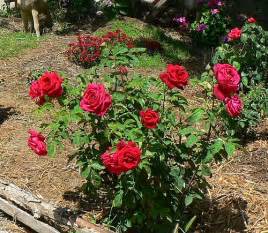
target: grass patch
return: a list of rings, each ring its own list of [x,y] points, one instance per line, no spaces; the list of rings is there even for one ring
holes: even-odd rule
[[[37,47],[39,43],[40,39],[35,36],[35,35],[27,33],[17,32],[9,32],[4,30],[0,30],[0,59],[4,59],[9,57],[13,57],[18,55],[21,54],[24,50],[28,49],[32,49]],[[41,40],[45,39],[44,38],[43,36]]]
[[[191,49],[188,45],[183,42],[173,39],[165,35],[164,31],[155,26],[146,24],[134,19],[127,18],[123,20],[118,20],[118,19],[110,21],[107,26],[99,28],[94,34],[99,36],[104,34],[109,31],[113,31],[119,29],[123,31],[135,40],[139,41],[139,38],[148,38],[159,41],[163,47],[163,51],[160,55],[160,53],[152,55],[143,55],[139,58],[141,59],[139,67],[151,67],[149,68],[164,67],[168,63],[180,63],[187,60],[191,59]]]

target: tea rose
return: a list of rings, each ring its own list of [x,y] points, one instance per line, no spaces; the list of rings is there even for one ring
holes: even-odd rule
[[[242,30],[238,28],[233,28],[228,34],[228,41],[232,41],[240,39],[242,32]]]
[[[151,129],[156,128],[159,122],[160,122],[160,118],[159,113],[155,111],[152,109],[148,109],[144,111],[141,111],[140,114],[142,123],[146,128]]]
[[[214,74],[218,82],[218,86],[216,86],[216,91],[221,91],[223,95],[230,97],[232,95],[231,94],[235,93],[239,90],[239,86],[241,78],[236,68],[229,64],[217,64],[213,67],[214,73]],[[214,89],[214,93],[215,95],[215,91]]]
[[[47,146],[45,142],[45,137],[41,134],[38,132],[34,130],[29,130],[29,133],[30,135],[28,139],[28,145],[36,154],[40,156],[44,156],[47,155]]]
[[[85,111],[89,112],[94,113],[99,116],[104,116],[110,108],[112,104],[112,97],[106,90],[103,84],[91,83],[93,84],[89,84],[86,90],[80,103],[80,107]]]
[[[243,103],[241,99],[240,100],[239,96],[232,96],[232,97],[227,99],[226,102],[226,108],[227,112],[230,116],[234,118],[239,116],[241,113],[243,109]]]
[[[53,71],[54,72],[46,72],[42,75],[38,81],[40,88],[44,94],[50,97],[59,97],[62,95],[63,91],[62,84],[63,80],[57,73]]]
[[[247,19],[247,22],[250,23],[256,23],[256,19],[252,17],[251,17]]]
[[[168,64],[167,69],[167,71],[161,74],[160,75],[161,80],[167,85],[169,89],[172,89],[176,87],[180,89],[182,89],[188,84],[189,74],[185,68],[185,67],[178,65]]]
[[[41,89],[38,81],[34,81],[33,83],[32,81],[29,92],[29,96],[38,104],[41,105],[45,103],[45,97]]]

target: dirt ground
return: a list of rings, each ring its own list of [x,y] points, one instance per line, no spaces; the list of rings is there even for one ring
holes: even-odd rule
[[[50,35],[47,40],[41,41],[38,48],[26,51],[20,56],[0,61],[0,178],[14,183],[20,187],[30,191],[48,201],[64,206],[72,208],[87,206],[89,201],[80,194],[79,189],[84,182],[81,178],[74,163],[69,164],[67,154],[61,152],[55,159],[45,158],[39,158],[29,150],[26,143],[29,129],[38,127],[38,120],[33,112],[37,108],[28,95],[27,77],[33,69],[39,69],[43,67],[51,67],[55,70],[64,71],[69,77],[76,76],[82,69],[68,62],[64,54],[64,45],[74,38],[70,36],[62,36]],[[207,199],[200,210],[199,230],[196,232],[219,233],[247,232],[252,233],[268,233],[268,120],[265,120],[258,130],[257,138],[246,143],[233,159],[220,166],[215,166],[214,175],[210,180],[212,186],[208,193]],[[15,224],[13,220],[7,219],[0,213],[0,230],[6,230],[10,232],[30,232]]]

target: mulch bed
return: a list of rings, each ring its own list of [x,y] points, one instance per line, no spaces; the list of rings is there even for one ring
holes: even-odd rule
[[[66,151],[58,153],[57,158],[39,158],[28,149],[27,145],[28,129],[37,127],[40,120],[34,113],[36,106],[28,96],[28,89],[27,78],[33,69],[51,67],[55,70],[65,72],[69,77],[73,77],[81,72],[81,68],[69,62],[64,55],[64,44],[72,40],[74,36],[61,36],[51,35],[47,40],[41,41],[38,48],[26,51],[23,55],[5,60],[0,60],[0,158],[0,178],[14,183],[20,187],[57,204],[72,208],[78,208],[88,214],[98,204],[83,195],[80,188],[85,181],[80,177],[76,164],[68,162],[68,157],[75,149],[67,145]],[[215,165],[214,175],[209,181],[213,186],[208,192],[207,199],[200,208],[198,213],[200,217],[198,224],[200,229],[196,232],[221,233],[241,232],[260,233],[268,232],[268,144],[267,139],[268,119],[258,129],[258,138],[244,145],[234,158],[220,166]],[[24,232],[19,228],[14,232]]]

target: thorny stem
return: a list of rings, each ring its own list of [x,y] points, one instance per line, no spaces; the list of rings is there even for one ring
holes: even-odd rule
[[[165,111],[165,106],[166,96],[167,90],[165,86],[164,91],[163,99],[162,106],[162,110],[164,114]]]
[[[209,142],[211,135],[212,128],[212,124],[210,123],[208,132],[207,137],[207,142]],[[215,99],[213,98],[211,110],[212,111],[214,107],[215,103]]]

